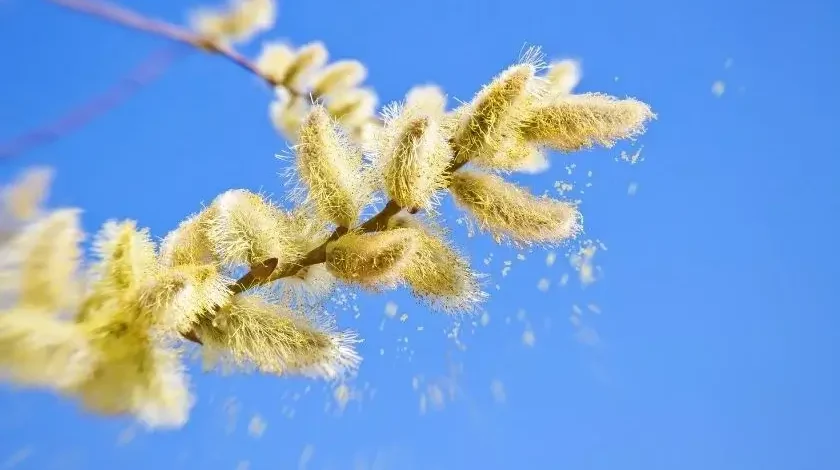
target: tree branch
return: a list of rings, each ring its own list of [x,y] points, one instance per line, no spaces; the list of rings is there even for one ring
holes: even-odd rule
[[[125,101],[145,86],[149,84],[162,75],[165,70],[176,61],[186,55],[191,50],[178,47],[167,46],[155,51],[141,63],[122,78],[109,89],[80,107],[74,109],[56,121],[27,132],[0,145],[0,158],[10,157],[24,153],[36,147],[50,143],[72,132]]]

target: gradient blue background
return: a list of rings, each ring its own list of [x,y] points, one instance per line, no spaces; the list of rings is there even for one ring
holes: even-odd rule
[[[840,469],[840,404],[837,367],[838,208],[838,57],[840,5],[827,1],[734,2],[429,0],[423,1],[284,1],[274,37],[326,42],[334,58],[358,58],[370,67],[369,82],[386,102],[401,97],[413,84],[438,82],[453,97],[467,99],[494,74],[517,58],[524,44],[540,44],[550,57],[575,57],[583,60],[584,77],[579,90],[636,96],[651,104],[660,117],[636,146],[555,157],[549,173],[515,178],[537,191],[552,190],[555,180],[574,180],[589,237],[607,244],[594,260],[603,270],[602,280],[582,289],[561,250],[556,265],[547,268],[543,251],[528,252],[524,261],[484,237],[467,241],[463,227],[455,229],[457,241],[468,244],[475,266],[493,275],[488,327],[463,326],[461,352],[442,333],[452,322],[415,304],[404,292],[357,298],[360,318],[333,305],[342,326],[358,329],[367,341],[360,347],[366,359],[354,388],[369,389],[337,416],[329,388],[321,383],[252,376],[194,375],[199,402],[184,430],[149,434],[135,429],[127,419],[97,419],[80,412],[74,403],[41,392],[0,391],[0,469],[158,468],[255,469],[297,469],[304,449],[313,450],[308,469],[725,469]],[[85,228],[92,231],[108,218],[135,218],[161,237],[183,217],[225,189],[240,187],[283,193],[276,154],[287,149],[266,118],[270,92],[253,77],[219,59],[194,54],[121,107],[60,142],[0,164],[3,182],[31,164],[50,164],[59,169],[51,203],[84,207]],[[0,1],[0,64],[0,141],[53,118],[101,91],[164,42],[37,1]],[[421,375],[438,383],[460,365],[456,400],[420,416],[411,378]],[[130,1],[122,4],[177,22],[197,1]],[[584,313],[583,323],[597,332],[600,342],[581,342],[568,318],[574,305],[598,304],[603,314]],[[634,152],[641,144],[644,162],[634,166],[614,161],[622,148]],[[248,421],[257,413],[269,424],[261,439],[248,436]],[[410,316],[405,323],[383,316],[389,299]],[[507,402],[494,403],[491,381],[504,383]],[[531,349],[520,341],[528,322],[537,340]],[[726,92],[719,99],[710,90],[716,79],[726,82]],[[224,403],[236,399],[236,427]],[[548,293],[535,288],[543,276],[553,283]],[[514,261],[508,276],[500,276],[505,259]],[[573,275],[566,288],[557,284],[565,272]],[[638,182],[638,194],[627,196],[629,183]],[[563,167],[578,164],[571,177]]]

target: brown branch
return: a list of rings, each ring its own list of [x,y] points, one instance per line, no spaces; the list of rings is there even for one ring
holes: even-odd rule
[[[229,46],[212,40],[190,30],[170,23],[146,17],[131,10],[99,0],[46,0],[61,6],[130,28],[148,33],[192,46],[206,52],[213,53],[221,56],[241,68],[255,75],[272,87],[282,86],[275,79],[262,73],[253,62]],[[291,95],[300,95],[293,90],[288,90]]]
[[[110,88],[80,107],[76,108],[54,122],[27,132],[4,143],[0,144],[0,158],[9,157],[21,154],[43,145],[53,142],[85,125],[94,119],[119,105],[161,76],[166,69],[179,59],[185,56],[189,49],[168,46],[155,51],[141,63],[122,78]]]

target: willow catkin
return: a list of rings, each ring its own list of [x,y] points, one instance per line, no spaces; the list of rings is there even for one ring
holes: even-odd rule
[[[289,65],[285,76],[282,81],[282,84],[295,92],[300,93],[309,88],[309,84],[314,74],[325,65],[328,59],[328,52],[325,46],[322,42],[316,41],[304,45],[297,49],[294,59]]]
[[[378,154],[385,189],[389,197],[403,207],[418,208],[429,208],[435,201],[438,191],[447,185],[446,170],[452,158],[452,152],[447,139],[440,125],[435,119],[418,108],[391,106],[384,111],[384,127],[380,135]]]
[[[297,173],[307,192],[307,201],[312,203],[321,217],[343,227],[352,227],[356,222],[363,206],[367,203],[371,193],[370,185],[362,168],[363,159],[361,151],[351,145],[332,121],[321,105],[314,105],[300,128],[299,141],[295,148],[297,156],[296,163]]]
[[[525,245],[535,243],[551,244],[558,243],[575,236],[580,230],[580,217],[576,208],[571,204],[546,197],[536,197],[517,185],[505,181],[497,175],[466,171],[460,171],[453,175],[450,188],[457,204],[471,214],[482,230],[489,231],[499,241],[508,239],[517,244]]]
[[[73,392],[80,397],[86,408],[95,412],[108,415],[133,414],[150,427],[179,427],[186,422],[193,400],[189,391],[189,383],[180,360],[179,352],[169,348],[151,333],[150,326],[137,315],[138,308],[136,298],[129,296],[109,304],[109,313],[96,316],[80,325],[86,330],[92,348],[98,359],[93,371],[87,379],[74,388]]]
[[[295,52],[292,47],[285,43],[281,42],[266,42],[263,46],[254,64],[260,75],[272,83],[279,86],[284,86],[284,82],[290,67],[295,59]]]
[[[581,70],[579,61],[569,59],[565,60],[557,61],[550,64],[545,75],[547,85],[550,95],[566,95],[571,93],[581,80]]]
[[[212,9],[202,8],[191,13],[190,22],[193,29],[204,37],[214,41],[247,41],[255,35],[271,28],[276,20],[276,5],[275,0],[234,0],[225,8]]]
[[[389,286],[400,281],[417,249],[418,231],[412,228],[401,228],[382,232],[363,233],[349,232],[326,246],[326,265],[328,270],[338,278],[346,282],[355,283],[366,287]]]
[[[547,104],[533,110],[522,130],[523,134],[528,141],[545,145],[559,151],[571,152],[596,145],[611,147],[617,140],[631,138],[644,132],[646,122],[656,117],[649,105],[631,98],[621,100],[607,95],[592,93],[578,95],[559,96]]]
[[[235,367],[244,368],[253,367],[262,372],[281,375],[298,374],[328,378],[335,378],[355,369],[361,360],[354,349],[355,337],[351,332],[335,332],[319,326],[305,315],[297,314],[282,304],[260,295],[240,295],[226,308],[222,309],[212,321],[202,321],[198,327],[198,333],[211,355],[230,361]]]
[[[3,208],[0,217],[9,217],[19,222],[26,222],[35,218],[41,211],[43,203],[47,196],[54,172],[48,167],[35,167],[26,170],[14,183],[2,189]]]
[[[16,301],[17,305],[55,314],[74,307],[78,301],[81,287],[77,276],[82,253],[80,246],[83,236],[80,225],[79,216],[80,211],[76,209],[63,209],[50,212],[43,217],[26,226],[0,249],[0,291],[5,292]]]
[[[460,110],[460,118],[452,138],[452,143],[455,154],[455,160],[459,163],[482,160],[490,157],[496,153],[505,138],[515,133],[526,116],[538,90],[535,74],[538,66],[530,61],[509,67],[483,88],[469,104]]]
[[[407,93],[405,99],[405,107],[415,109],[424,114],[429,116],[434,119],[440,121],[446,112],[446,107],[447,97],[440,87],[433,85],[422,85],[411,88]]]
[[[342,60],[331,63],[315,74],[311,81],[311,85],[310,92],[314,99],[339,93],[355,87],[361,83],[367,77],[367,70],[363,64],[356,60]]]
[[[140,299],[142,307],[152,318],[153,323],[165,331],[174,332],[186,331],[202,317],[227,304],[232,294],[229,288],[232,280],[222,274],[216,265],[207,264],[205,265],[185,265],[165,268],[151,281],[141,288]]]
[[[161,242],[159,259],[162,265],[171,267],[178,266],[200,264],[217,263],[218,261],[213,251],[213,247],[206,233],[207,227],[214,214],[215,208],[211,206],[204,209],[197,214],[190,215],[180,223],[176,229],[168,233]]]
[[[357,129],[374,118],[378,99],[375,92],[367,88],[356,88],[334,93],[326,104],[326,109],[330,116],[337,120],[340,124],[349,129]]]
[[[242,189],[226,191],[214,200],[212,216],[208,218],[206,225],[206,234],[213,247],[216,257],[223,263],[253,265],[275,258],[281,263],[296,259],[300,254],[286,225],[287,217],[282,210],[260,195]]]
[[[392,218],[388,226],[392,228],[412,228],[418,231],[416,252],[404,272],[404,278],[414,295],[434,309],[452,313],[473,311],[487,296],[481,289],[478,274],[471,269],[469,260],[445,240],[443,231],[423,224],[410,215],[402,214]]]
[[[154,245],[147,230],[138,230],[134,221],[129,220],[121,222],[111,221],[106,222],[97,234],[93,242],[93,250],[99,261],[91,266],[91,278],[95,280],[94,288],[101,293],[105,291],[110,295],[132,288],[136,288],[150,279],[157,273],[159,267]]]
[[[78,328],[76,324],[47,316],[25,308],[17,308],[10,311],[0,312],[0,375],[20,385],[38,387],[50,387],[62,390],[72,388],[90,375],[96,360],[82,329]]]

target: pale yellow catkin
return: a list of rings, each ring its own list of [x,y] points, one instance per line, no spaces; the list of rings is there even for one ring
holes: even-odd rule
[[[212,216],[208,218],[206,225],[206,233],[218,259],[223,263],[253,265],[275,257],[282,264],[295,259],[301,255],[286,224],[287,216],[282,210],[261,195],[245,190],[240,189],[227,191],[214,199]]]
[[[288,67],[286,74],[282,81],[283,85],[297,93],[302,94],[309,88],[310,81],[315,73],[325,65],[328,59],[328,52],[325,46],[322,42],[316,41],[304,45],[297,49],[294,59]]]
[[[346,128],[353,130],[359,128],[369,121],[374,118],[378,101],[377,95],[373,90],[366,88],[355,88],[333,94],[326,104],[327,112],[342,125]]]
[[[490,157],[497,152],[503,140],[517,130],[527,112],[536,91],[534,78],[536,71],[535,64],[527,62],[510,67],[495,78],[478,93],[471,103],[461,109],[459,122],[453,136],[452,141],[456,161],[461,163]]]
[[[546,197],[536,197],[517,185],[507,182],[497,175],[467,171],[459,171],[453,175],[450,188],[457,204],[473,216],[482,230],[490,231],[498,242],[507,239],[517,244],[527,245],[534,243],[555,244],[576,236],[580,229],[580,216],[576,208],[571,204]]]
[[[82,253],[80,245],[84,237],[81,231],[79,216],[80,211],[76,209],[61,209],[49,213],[25,227],[5,246],[0,249],[0,253],[4,258],[0,263],[0,277],[6,285],[2,286],[0,290],[9,291],[9,295],[21,306],[55,314],[74,307],[79,300],[80,288],[78,273]]]
[[[211,321],[202,321],[198,328],[198,333],[210,353],[229,361],[239,368],[253,367],[262,372],[280,375],[293,374],[315,375],[324,378],[334,378],[357,367],[360,359],[352,347],[353,334],[332,332],[319,327],[304,315],[294,313],[288,307],[257,295],[241,295],[236,297],[230,306],[224,309]]]
[[[142,307],[152,318],[155,325],[161,327],[164,331],[175,332],[186,331],[203,316],[210,315],[216,308],[229,304],[231,293],[228,286],[233,281],[222,274],[216,265],[207,264],[205,265],[184,265],[165,268],[150,282],[141,288],[140,299]]]
[[[610,147],[618,140],[631,138],[644,132],[646,122],[656,117],[649,105],[631,98],[621,100],[607,95],[592,93],[578,95],[570,95],[558,97],[549,104],[535,108],[522,129],[523,136],[530,141],[548,146],[553,149],[566,152],[571,152],[597,145]]]
[[[380,135],[380,142],[378,150],[385,190],[390,198],[394,200],[403,207],[426,209],[432,206],[436,201],[437,192],[447,185],[446,170],[452,160],[452,152],[442,128],[436,120],[421,110],[409,107],[391,106],[384,111],[384,127]]]
[[[261,51],[255,62],[255,66],[262,76],[275,84],[283,86],[288,71],[295,58],[295,52],[292,47],[285,43],[273,41],[263,44]]]
[[[367,70],[363,64],[356,60],[342,60],[331,63],[316,74],[312,79],[311,94],[314,100],[320,97],[333,95],[355,87],[361,83],[367,77]]]
[[[8,216],[20,222],[24,222],[32,220],[40,213],[43,203],[47,196],[53,176],[53,170],[47,167],[35,167],[27,170],[12,184],[2,190],[3,208],[1,217]]]
[[[227,8],[210,9],[202,8],[191,12],[190,22],[193,29],[208,39],[221,42],[232,41],[244,42],[250,39],[255,35],[271,28],[276,20],[276,5],[275,0],[235,0],[230,2]]]
[[[478,274],[471,269],[469,260],[445,240],[445,231],[421,223],[416,218],[406,214],[401,214],[392,218],[388,226],[392,228],[401,228],[408,227],[418,230],[417,250],[404,272],[404,278],[415,296],[436,310],[452,313],[473,311],[487,296],[481,289]]]
[[[299,141],[295,147],[297,173],[307,192],[307,201],[312,203],[321,217],[339,226],[348,227],[355,225],[361,210],[368,201],[371,191],[370,186],[362,167],[363,160],[361,151],[350,144],[333,122],[321,105],[314,105],[300,128]]]
[[[100,292],[105,291],[109,294],[115,294],[128,289],[137,288],[153,277],[159,271],[155,246],[151,239],[147,230],[139,230],[134,221],[128,220],[122,222],[110,221],[106,222],[95,237],[93,244],[93,251],[100,260],[91,267],[91,278],[95,280],[94,288]]]
[[[441,120],[446,112],[447,97],[440,87],[433,85],[422,85],[411,88],[407,93],[405,99],[405,107],[414,109],[439,121]]]
[[[328,244],[326,248],[326,266],[331,273],[341,280],[370,288],[376,288],[382,286],[391,286],[399,282],[416,251],[419,232],[412,228],[400,228],[383,232],[362,233],[351,232]]]
[[[579,61],[570,59],[566,59],[551,63],[545,75],[550,94],[557,95],[563,95],[570,94],[579,83],[581,78],[581,70]]]
[[[204,209],[197,214],[191,215],[182,221],[177,228],[166,235],[161,243],[159,257],[161,264],[172,267],[177,266],[200,264],[218,263],[211,243],[206,232],[207,226],[214,214],[215,208],[211,206]]]

